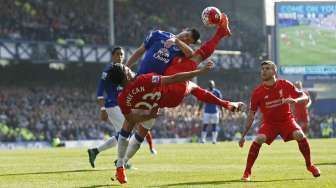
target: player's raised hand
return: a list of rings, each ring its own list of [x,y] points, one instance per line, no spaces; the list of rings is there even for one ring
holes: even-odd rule
[[[173,45],[175,44],[176,40],[176,38],[174,37],[171,38],[165,41],[164,46],[164,47],[168,49],[169,48]]]
[[[213,68],[214,67],[214,63],[212,61],[208,61],[205,65],[201,70],[205,72],[207,72]]]
[[[245,138],[243,137],[241,137],[239,141],[239,147],[243,148],[245,142]]]
[[[292,98],[289,97],[289,98],[282,99],[282,103],[285,104],[291,104],[296,103],[296,100]]]

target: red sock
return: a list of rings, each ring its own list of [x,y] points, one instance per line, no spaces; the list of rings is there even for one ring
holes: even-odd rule
[[[150,150],[152,150],[153,146],[152,140],[152,136],[150,132],[148,132],[146,136],[146,140],[149,146]]]
[[[223,28],[218,28],[217,31],[213,37],[202,45],[196,52],[198,54],[202,56],[203,60],[204,60],[210,56],[211,56],[214,51],[216,48],[220,40],[224,37],[224,33]]]
[[[215,96],[215,95],[208,91],[200,87],[196,87],[198,88],[194,88],[191,92],[191,94],[197,98],[199,100],[203,102],[208,103],[219,105],[225,107],[223,108],[228,108],[229,101],[226,101],[219,98]]]
[[[312,166],[310,151],[310,148],[307,138],[305,138],[303,139],[299,141],[298,140],[298,145],[301,152],[305,160],[306,166],[308,167]]]
[[[244,173],[248,173],[251,174],[251,170],[254,163],[258,156],[259,151],[261,147],[261,145],[254,141],[250,147],[249,152],[247,159],[247,161],[245,171]]]

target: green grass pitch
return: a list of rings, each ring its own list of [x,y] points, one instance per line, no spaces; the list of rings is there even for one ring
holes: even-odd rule
[[[279,60],[280,64],[285,66],[292,65],[336,65],[336,32],[334,31],[323,30],[312,26],[294,26],[296,27],[291,27],[279,29],[279,48],[280,46],[279,55]],[[288,38],[289,44],[284,40],[280,38],[281,34],[285,34]],[[311,33],[316,45],[314,45],[312,41],[309,37],[309,33]],[[303,35],[299,34],[302,31]]]
[[[336,187],[336,139],[325,139],[323,140],[311,140],[312,153],[314,161],[322,171],[322,177],[314,178],[305,168],[304,161],[298,149],[297,143],[293,141],[286,143],[277,140],[270,146],[263,146],[255,165],[251,182],[243,182],[239,181],[244,169],[246,156],[251,142],[247,142],[244,148],[240,149],[236,142],[222,142],[216,145],[206,144],[157,145],[158,156],[150,155],[146,144],[141,149],[131,162],[138,170],[127,171],[129,183],[122,187],[160,187],[164,188],[177,187],[270,187],[284,187],[288,188],[305,187],[314,188],[318,187],[329,188]],[[20,188],[55,187],[79,187],[83,188],[106,187],[116,187],[120,186],[116,181],[112,182],[110,178],[114,173],[113,161],[116,157],[116,150],[113,149],[100,154],[97,159],[96,169],[92,169],[89,165],[86,149],[36,149],[32,150],[15,150],[11,151],[5,150],[0,151],[0,188],[16,187]]]

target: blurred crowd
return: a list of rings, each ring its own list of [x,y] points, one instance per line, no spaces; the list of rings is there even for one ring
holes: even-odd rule
[[[55,42],[60,41],[80,42],[80,44],[109,44],[110,26],[109,10],[110,5],[108,0],[73,0],[69,1],[63,0],[0,0],[0,39],[35,41],[51,41]],[[206,27],[202,24],[200,16],[202,11],[205,7],[210,6],[209,2],[198,0],[187,0],[183,2],[176,0],[167,1],[165,0],[143,0],[139,1],[127,0],[114,0],[113,4],[115,41],[116,45],[131,46],[139,46],[151,29],[159,29],[171,32],[176,34],[188,27],[194,27],[200,30],[202,42],[210,38],[216,29]],[[261,2],[252,2],[241,4],[229,1],[214,0],[211,5],[221,7],[231,18],[231,28],[233,35],[219,44],[219,49],[232,50],[238,50],[244,53],[248,52],[247,56],[259,57],[263,51],[263,46],[265,37],[262,31],[262,25]],[[249,6],[255,6],[252,12],[245,4]],[[237,13],[234,7],[243,11]]]
[[[99,111],[94,92],[86,90],[73,88],[47,87],[36,87],[32,88],[20,87],[0,87],[0,141],[50,141],[54,138],[59,138],[65,140],[102,139],[109,135],[115,134],[116,130],[106,122],[100,121],[99,116]],[[178,138],[195,137],[199,136],[202,126],[202,111],[199,111],[198,102],[192,97],[188,97],[181,105],[173,109],[164,109],[157,120],[152,132],[155,138]],[[238,138],[245,125],[246,113],[232,113],[225,110],[221,117],[219,136],[219,140],[232,140]],[[336,137],[336,114],[325,116],[319,116],[315,114],[311,114],[310,137]],[[254,134],[260,125],[260,118],[257,118],[254,126],[250,132],[250,136]],[[233,90],[228,98],[234,98],[240,95]]]
[[[40,41],[74,40],[80,40],[85,43],[104,44],[108,43],[108,35],[109,31],[108,20],[108,1],[106,0],[101,1],[89,0],[85,0],[85,2],[78,0],[67,1],[63,0],[58,1],[54,0],[0,0],[0,38],[3,39],[19,40]]]

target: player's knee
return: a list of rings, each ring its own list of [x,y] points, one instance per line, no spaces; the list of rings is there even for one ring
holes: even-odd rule
[[[257,136],[255,140],[258,144],[262,144],[265,143],[266,139],[266,136],[262,134],[261,134],[257,135]]]
[[[300,140],[304,139],[305,137],[304,133],[302,131],[296,130],[298,131],[293,132],[293,137],[294,139],[299,141]]]
[[[148,132],[148,129],[145,128],[141,125],[140,124],[137,131],[137,135],[141,137],[141,138],[145,138]]]

